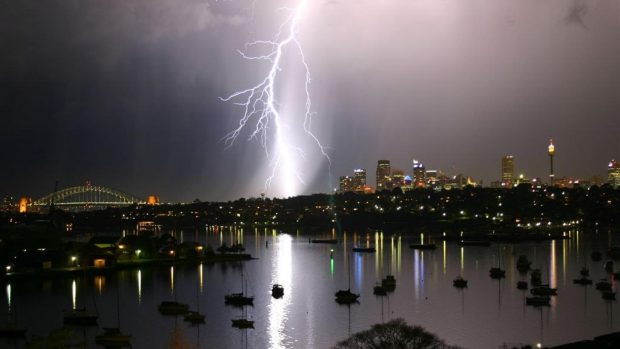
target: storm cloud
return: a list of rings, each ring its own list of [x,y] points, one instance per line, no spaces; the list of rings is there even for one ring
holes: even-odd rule
[[[326,192],[335,186],[337,177],[359,167],[367,168],[371,179],[378,159],[391,159],[394,167],[410,172],[412,157],[422,161],[429,168],[470,175],[487,183],[499,177],[499,157],[513,153],[517,170],[531,177],[544,177],[547,169],[546,144],[551,137],[557,145],[556,175],[586,177],[604,173],[609,158],[620,158],[620,2],[616,0],[580,1],[550,0],[401,0],[381,1],[343,0],[313,2],[301,21],[299,37],[311,69],[315,135],[329,148],[332,168],[307,138],[297,137],[307,152],[302,165],[305,176],[299,193]],[[104,0],[0,0],[0,160],[3,164],[0,194],[42,196],[51,190],[57,178],[64,187],[88,180],[138,195],[158,194],[166,201],[231,199],[242,196],[256,196],[265,191],[264,180],[269,170],[264,152],[245,132],[230,149],[220,139],[238,124],[240,108],[219,98],[256,83],[266,75],[267,64],[245,61],[237,52],[247,41],[271,39],[286,14],[281,8],[295,6],[296,1]],[[284,61],[279,99],[293,133],[298,122],[300,101],[298,55],[292,51]],[[276,183],[266,194],[282,195]]]

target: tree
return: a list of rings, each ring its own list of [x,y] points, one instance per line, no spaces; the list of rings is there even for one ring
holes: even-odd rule
[[[347,339],[337,344],[333,349],[418,349],[460,349],[459,347],[446,345],[446,343],[433,334],[428,332],[419,326],[411,327],[402,319],[395,319],[383,324],[375,324],[371,329],[354,334]]]

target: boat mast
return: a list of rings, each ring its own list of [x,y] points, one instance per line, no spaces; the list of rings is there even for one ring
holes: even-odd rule
[[[349,260],[348,258],[348,290],[350,291],[351,272],[350,258]]]
[[[197,312],[200,313],[200,285],[198,285],[196,293],[197,303]]]
[[[119,330],[120,332],[120,290],[117,285],[117,327]]]

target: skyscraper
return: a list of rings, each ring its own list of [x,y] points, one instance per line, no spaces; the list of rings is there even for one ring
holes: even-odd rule
[[[425,176],[426,178],[425,166],[420,162],[414,159],[413,162],[413,175],[414,187],[425,187],[426,185]]]
[[[514,159],[512,155],[506,155],[502,157],[501,164],[501,172],[502,170],[501,180],[503,185],[509,187],[513,185],[514,177]]]
[[[405,184],[405,176],[403,171],[398,169],[394,169],[392,173],[391,180],[392,178],[392,188],[402,188]]]
[[[353,182],[353,186],[355,191],[364,191],[364,187],[366,186],[366,169],[355,169],[354,172]]]
[[[608,167],[608,182],[612,187],[616,188],[620,188],[620,163],[613,159],[609,162]]]
[[[353,182],[353,178],[348,176],[341,176],[339,182],[339,193],[343,193],[355,190],[354,189]]]
[[[548,148],[548,152],[550,160],[550,166],[549,183],[552,187],[554,184],[554,171],[553,160],[555,152],[555,147],[552,142],[551,138],[550,141]]]
[[[391,173],[391,169],[390,160],[378,160],[376,172],[376,190],[379,191],[387,189],[391,189],[391,179],[390,175]]]

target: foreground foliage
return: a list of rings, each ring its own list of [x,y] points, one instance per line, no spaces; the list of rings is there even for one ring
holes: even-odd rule
[[[395,319],[383,324],[375,324],[371,329],[354,334],[347,339],[337,344],[333,349],[432,349],[461,349],[455,346],[450,346],[433,334],[428,332],[419,326],[411,327],[402,319]]]

